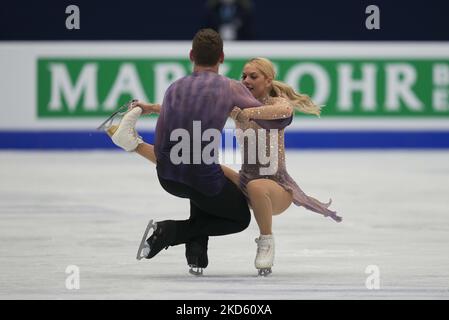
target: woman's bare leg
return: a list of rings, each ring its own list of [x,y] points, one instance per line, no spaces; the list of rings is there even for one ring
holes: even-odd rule
[[[276,215],[285,211],[292,204],[292,195],[290,193],[273,181],[268,179],[257,179],[249,182],[247,186],[248,194],[255,217],[262,235],[272,234],[272,215]],[[135,152],[155,164],[156,164],[156,158],[153,145],[146,143],[140,143]],[[239,174],[232,169],[224,165],[220,165],[226,177],[232,181],[237,187],[240,187],[239,180]]]
[[[292,204],[292,194],[272,180],[266,179],[257,179],[249,182],[247,186],[248,195],[253,209],[254,215],[260,230],[260,235],[268,235],[272,234],[272,216],[283,212]]]
[[[144,142],[144,143],[139,144],[135,152],[153,163],[156,164],[156,156],[154,150],[154,145],[150,144]],[[221,165],[222,170],[223,170],[226,177],[239,187],[239,175],[237,172],[230,168],[224,165]]]
[[[221,165],[221,167],[226,177],[232,181],[236,186],[240,188],[239,177],[239,173],[230,168],[224,165]]]
[[[155,164],[156,164],[156,157],[154,151],[154,145],[149,144],[144,142],[144,143],[139,144],[136,150],[134,151],[137,153],[148,160]]]

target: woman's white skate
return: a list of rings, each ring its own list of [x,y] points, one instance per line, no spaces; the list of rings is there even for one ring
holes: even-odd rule
[[[272,273],[272,269],[270,268],[261,268],[263,269],[258,269],[258,276],[267,276],[271,274]]]
[[[257,244],[257,252],[255,260],[255,266],[258,271],[258,276],[269,276],[272,272],[272,267],[274,263],[274,258],[275,248],[274,239],[273,235],[261,235],[260,237],[255,239],[255,241]]]
[[[138,100],[134,99],[129,101],[125,104],[118,108],[118,110],[111,114],[97,129],[98,130],[104,130],[110,137],[114,134],[118,127],[118,125],[114,125],[113,123],[116,118],[121,117],[126,114],[129,110],[132,103]]]
[[[142,112],[142,108],[131,108],[131,104],[137,100],[131,100],[126,104],[119,108],[119,110],[115,112],[97,128],[100,129],[105,130],[107,134],[111,137],[112,142],[117,146],[128,152],[132,152],[137,150],[139,144],[143,143],[142,137],[139,136],[135,128],[137,122]],[[113,124],[115,118],[121,116],[119,124]]]
[[[146,241],[150,229],[156,230],[157,226],[157,223],[153,223],[153,220],[151,219],[146,227],[146,228],[142,237],[137,253],[136,260],[140,260],[147,257],[150,251],[150,248]]]

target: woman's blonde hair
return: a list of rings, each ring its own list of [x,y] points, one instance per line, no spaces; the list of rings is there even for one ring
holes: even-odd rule
[[[258,57],[251,59],[246,63],[253,65],[266,77],[272,79],[272,88],[269,94],[274,97],[282,97],[288,99],[294,106],[298,111],[309,114],[313,114],[319,116],[321,112],[321,107],[316,105],[310,98],[308,95],[298,93],[290,86],[280,81],[274,80],[276,76],[275,70],[273,65],[271,61],[265,58]]]

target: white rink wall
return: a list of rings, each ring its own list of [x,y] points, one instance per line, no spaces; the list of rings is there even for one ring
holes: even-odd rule
[[[223,74],[238,80],[243,63],[253,56],[264,56],[272,59],[279,72],[279,79],[312,96],[316,103],[326,105],[321,119],[297,115],[286,133],[287,148],[351,148],[449,148],[449,45],[445,43],[385,42],[295,42],[288,43],[268,42],[225,42],[226,62],[219,71]],[[3,75],[0,80],[0,108],[4,115],[0,120],[0,149],[109,149],[114,147],[107,138],[94,130],[113,110],[131,97],[160,102],[166,89],[170,83],[189,72],[191,67],[187,58],[191,42],[150,41],[82,42],[15,42],[0,42],[0,69]],[[138,129],[151,141],[153,137],[156,118],[139,121]]]

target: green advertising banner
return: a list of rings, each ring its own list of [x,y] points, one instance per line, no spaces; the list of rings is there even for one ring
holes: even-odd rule
[[[287,83],[300,92],[310,95],[317,104],[324,105],[323,116],[340,117],[449,117],[449,60],[423,59],[296,59],[271,58],[278,72],[277,79]],[[150,58],[146,59],[54,58],[40,58],[37,62],[38,118],[103,117],[109,114],[119,106],[132,98],[155,102],[162,102],[165,90],[174,80],[191,73],[191,62],[186,59],[172,59]],[[220,69],[222,74],[234,79],[239,79],[246,59],[229,58]]]

